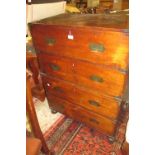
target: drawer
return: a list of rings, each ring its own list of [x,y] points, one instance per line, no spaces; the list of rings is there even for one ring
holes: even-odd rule
[[[44,25],[35,24],[31,26],[31,32],[33,39],[34,44],[36,49],[43,52],[53,53],[53,54],[66,56],[79,59],[101,64],[108,65],[118,68],[123,69],[127,69],[128,65],[128,37],[126,33],[115,31],[105,31],[104,29],[100,28],[94,28],[92,31],[92,28],[77,28],[64,26]]]
[[[46,74],[51,76],[53,77],[57,77],[61,79],[67,80],[72,82],[76,82],[75,81],[73,73],[73,66],[72,68],[73,63],[72,60],[67,59],[60,57],[59,57],[52,55],[44,54],[38,53],[40,54],[37,54],[39,62],[41,72],[46,73]]]
[[[112,69],[105,67],[101,65],[97,65],[90,63],[82,61],[77,61],[73,59],[70,59],[62,57],[58,57],[53,55],[43,54],[38,54],[39,62],[41,71],[47,74],[60,79],[69,81],[88,88],[93,89],[97,91],[101,91],[106,94],[108,95],[117,96],[122,96],[125,82],[126,78],[127,75],[117,70]]]
[[[83,122],[90,126],[102,131],[105,133],[111,135],[109,136],[113,136],[115,131],[116,123],[116,121],[113,121],[107,118],[97,114],[91,112],[79,106],[75,106],[75,105],[65,100],[55,96],[51,95],[52,96],[48,96],[48,100],[49,106],[60,112],[61,112],[67,115],[72,118]]]
[[[57,96],[77,105],[79,105],[89,110],[99,114],[107,117],[114,120],[115,119],[118,117],[120,109],[120,101],[114,98],[111,98],[107,96],[102,95],[104,94],[95,93],[92,91],[84,89],[68,82],[52,78],[43,77],[43,81],[46,92],[46,95],[51,96],[49,95],[53,95]]]
[[[116,70],[101,66],[102,65],[96,65],[91,63],[87,63],[82,61],[75,61],[74,66],[75,77],[76,79],[76,83],[80,85],[81,86],[87,87],[87,88],[96,90],[97,91],[101,91],[106,94],[108,95],[117,96],[122,96],[124,88],[125,83],[127,78],[127,74],[121,72],[117,70]]]

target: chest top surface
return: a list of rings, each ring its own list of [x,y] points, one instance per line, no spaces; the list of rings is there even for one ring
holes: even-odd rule
[[[113,30],[128,30],[129,18],[128,15],[122,14],[61,14],[53,17],[49,17],[32,23],[34,24],[51,25],[67,26],[84,27],[92,27],[105,28]]]

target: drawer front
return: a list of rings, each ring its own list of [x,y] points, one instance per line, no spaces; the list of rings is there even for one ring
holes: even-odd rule
[[[117,96],[122,96],[124,88],[125,81],[127,75],[122,73],[122,72],[112,69],[107,68],[100,65],[95,65],[91,63],[80,61],[76,61],[76,60],[59,57],[53,55],[43,54],[38,54],[39,62],[42,73],[43,72],[54,77],[56,77],[60,79],[69,81],[85,87],[91,89],[93,89],[97,91],[101,91],[106,94],[108,95]]]
[[[32,25],[31,28],[31,32],[33,39],[34,44],[36,49],[44,52],[53,53],[57,55],[63,55],[74,58],[90,61],[96,63],[102,64],[109,65],[122,69],[126,69],[128,66],[128,37],[125,33],[121,32],[118,32],[106,31],[102,29],[98,29],[84,28],[80,28],[66,27],[47,25],[42,25],[36,24],[38,25]]]
[[[80,88],[75,85],[56,79],[52,79],[45,77],[43,77],[43,81],[47,96],[48,95],[54,95],[64,99],[68,101],[77,105],[79,105],[91,111],[98,113],[111,119],[117,119],[119,113],[120,107],[120,102],[114,98],[106,97],[97,93],[96,94],[92,92],[85,89]]]
[[[125,80],[126,82],[127,75],[121,72],[116,70],[103,67],[99,65],[95,65],[91,63],[88,63],[80,61],[76,61],[74,65],[74,70],[77,84],[81,85],[79,86],[84,86],[90,89],[93,89],[97,91],[101,91],[107,94],[107,95],[118,96],[122,96],[124,88]]]
[[[73,64],[72,60],[64,59],[66,58],[59,57],[52,55],[42,54],[40,53],[36,56],[38,56],[39,63],[41,72],[48,74],[46,75],[51,75],[53,77],[58,77],[58,78],[73,82],[75,82],[73,71]]]
[[[79,106],[76,106],[65,100],[58,97],[52,96],[53,95],[49,96],[48,97],[49,106],[60,112],[61,112],[67,115],[72,118],[83,122],[90,126],[102,131],[106,133],[107,134],[112,135],[110,136],[114,135],[115,130],[116,122],[114,122],[107,118],[91,112],[86,110],[83,108]]]

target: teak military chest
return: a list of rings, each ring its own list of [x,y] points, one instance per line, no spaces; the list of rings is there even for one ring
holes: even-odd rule
[[[39,62],[43,83],[48,101],[50,107],[70,117],[80,121],[94,128],[103,132],[109,136],[114,137],[117,127],[121,114],[121,107],[123,103],[123,98],[126,85],[128,78],[128,15],[122,15],[85,14],[62,14],[57,16],[44,19],[30,24],[30,29]]]

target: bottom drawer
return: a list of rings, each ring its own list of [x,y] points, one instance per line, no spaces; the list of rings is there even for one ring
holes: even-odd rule
[[[95,128],[109,135],[109,136],[113,136],[115,132],[116,122],[117,121],[113,121],[96,113],[91,112],[86,110],[86,109],[74,104],[72,104],[69,102],[65,100],[55,96],[49,95],[47,95],[49,106],[53,108],[55,110],[64,114],[65,114],[70,117],[77,120],[85,123],[90,126]]]

